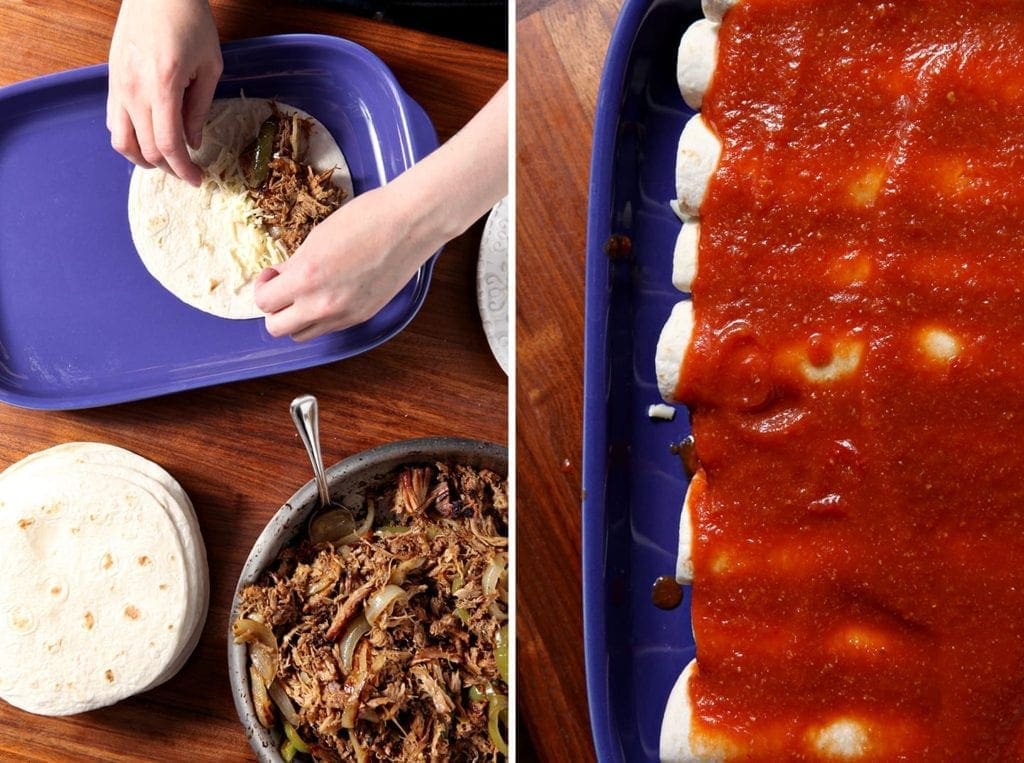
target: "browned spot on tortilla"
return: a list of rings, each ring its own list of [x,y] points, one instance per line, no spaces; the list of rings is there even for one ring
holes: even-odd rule
[[[164,583],[163,583],[159,585],[159,589],[162,590],[167,590],[168,588],[168,584]]]
[[[105,569],[110,569],[113,565],[113,558],[109,552],[103,555],[101,562],[101,566]]]
[[[130,605],[125,608],[124,612],[125,616],[132,620],[137,620],[140,616],[140,611],[134,606]]]
[[[143,566],[147,565],[151,563],[150,557],[143,555],[145,556],[141,556],[137,559],[139,566]]]
[[[70,530],[71,533],[76,535],[80,533],[80,528],[76,527],[72,527]]]
[[[84,626],[87,630],[91,630],[93,627],[95,622],[95,618],[91,612],[86,612],[84,618]]]
[[[108,682],[113,683],[115,679],[114,678],[114,674],[112,670],[109,669],[105,671],[105,677]]]
[[[51,595],[55,596],[59,596],[62,591],[62,587],[59,585],[53,585],[50,590]]]
[[[20,529],[26,529],[34,523],[34,519],[24,518],[18,521],[18,525]]]

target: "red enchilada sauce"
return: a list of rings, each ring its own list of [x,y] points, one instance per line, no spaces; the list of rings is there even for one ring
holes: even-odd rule
[[[676,395],[691,406],[697,454],[708,481],[695,506],[693,615],[699,670],[690,687],[697,729],[732,740],[742,759],[777,761],[826,757],[845,731],[858,760],[1024,761],[1024,4],[1013,2],[895,2],[742,0],[721,26],[718,67],[703,109],[724,144],[723,154],[703,205],[698,275],[693,289],[696,329]]]

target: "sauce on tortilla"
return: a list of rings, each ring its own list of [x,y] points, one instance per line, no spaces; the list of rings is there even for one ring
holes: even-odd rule
[[[701,210],[700,266],[693,288],[696,328],[676,397],[691,405],[697,453],[709,482],[695,508],[693,616],[699,669],[690,686],[697,730],[720,730],[759,760],[787,760],[845,749],[857,760],[1022,760],[1024,754],[1024,267],[1024,9],[1014,1],[961,3],[743,0],[722,22],[716,74],[703,107],[725,148]]]

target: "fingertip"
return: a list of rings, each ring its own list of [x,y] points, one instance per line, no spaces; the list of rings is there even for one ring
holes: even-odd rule
[[[275,268],[269,267],[260,272],[254,282],[254,290],[253,295],[256,306],[267,316],[268,320],[274,318],[274,325],[268,322],[268,328],[274,328],[273,334],[278,337],[290,333],[281,312],[292,306],[291,297],[276,286],[269,286],[270,282],[275,280],[281,273]]]
[[[188,173],[188,177],[185,178],[186,182],[196,188],[200,188],[203,180],[203,171],[193,164],[193,170]]]
[[[286,332],[279,326],[277,321],[274,320],[275,316],[272,313],[265,316],[264,321],[266,330],[269,335],[274,338],[280,338],[286,335]]]
[[[272,267],[267,267],[262,270],[257,277],[255,282],[257,286],[265,283],[280,275],[280,272],[276,269]]]
[[[201,185],[203,177],[203,170],[193,163],[187,153],[187,152],[175,150],[163,150],[164,160],[170,171],[179,178],[190,185],[197,188]]]

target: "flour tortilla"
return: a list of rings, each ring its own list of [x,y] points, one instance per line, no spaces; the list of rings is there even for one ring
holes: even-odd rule
[[[683,223],[675,245],[673,257],[673,272],[672,276],[673,284],[678,290],[687,293],[691,292],[693,281],[696,276],[699,246],[700,224],[699,219],[687,219]]]
[[[694,576],[693,550],[694,540],[694,531],[696,512],[696,503],[700,494],[706,489],[707,481],[706,472],[699,468],[692,478],[688,486],[680,514],[676,569],[676,580],[681,584],[692,584]]]
[[[209,587],[208,564],[201,533],[192,503],[178,482],[158,464],[126,449],[104,443],[86,442],[71,442],[58,445],[26,457],[0,474],[0,495],[4,481],[16,477],[42,480],[55,470],[82,469],[96,480],[102,480],[108,475],[114,475],[152,493],[165,509],[175,526],[182,544],[189,590],[190,608],[182,633],[188,635],[180,648],[180,656],[147,688],[153,688],[176,674],[188,659],[197,644],[204,626],[209,604]]]
[[[264,267],[282,262],[286,255],[252,219],[257,210],[238,182],[231,189],[213,181],[211,171],[199,190],[160,169],[135,168],[132,174],[128,198],[128,215],[133,241],[141,259],[152,276],[182,301],[204,312],[230,319],[245,319],[263,316],[253,300],[254,281]],[[215,101],[204,129],[201,149],[191,154],[198,165],[219,173],[255,138],[263,121],[272,113],[269,99],[238,98]],[[351,174],[338,144],[324,125],[303,110],[277,102],[279,112],[288,116],[296,114],[313,122],[305,158],[319,173],[334,167],[332,182],[353,197]]]
[[[673,208],[682,217],[699,217],[700,209],[713,173],[717,167],[722,150],[721,141],[699,112],[687,121],[681,134],[677,151],[675,180],[677,197]]]
[[[730,9],[739,3],[740,0],[702,0],[702,9],[706,18],[712,21],[720,22]]]
[[[696,110],[701,108],[704,95],[709,87],[717,62],[718,31],[719,23],[705,19],[698,19],[690,25],[682,36],[677,54],[677,82],[682,96],[687,105]]]
[[[659,744],[659,756],[661,763],[717,763],[739,752],[727,739],[709,735],[705,737],[696,732],[692,702],[690,698],[690,682],[697,669],[697,661],[690,661],[675,683],[668,699],[662,723]]]
[[[675,305],[661,332],[656,346],[655,363],[655,371],[659,392],[665,401],[671,403],[681,402],[675,399],[675,391],[681,377],[686,353],[692,340],[694,328],[694,316],[692,303],[687,299]]]
[[[94,443],[72,443],[34,454],[0,474],[0,553],[8,569],[0,588],[0,697],[25,710],[48,715],[66,715],[101,707],[153,687],[175,675],[194,648],[205,620],[209,591],[205,552],[190,502],[175,480],[154,463],[120,448]]]

